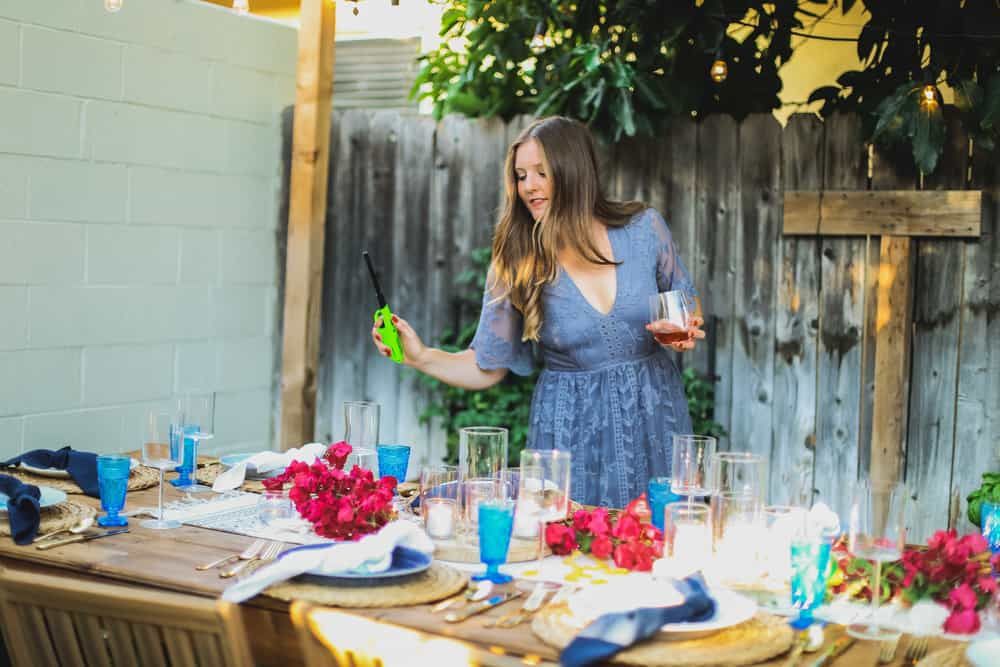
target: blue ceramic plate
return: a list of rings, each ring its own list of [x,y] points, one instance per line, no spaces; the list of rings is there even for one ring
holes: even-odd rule
[[[60,490],[49,487],[39,486],[40,494],[40,507],[45,508],[65,501],[67,497],[66,493]],[[0,514],[7,514],[7,506],[8,496],[4,493],[0,493]]]
[[[399,546],[394,549],[392,562],[388,570],[376,573],[357,573],[351,572],[328,575],[311,572],[307,576],[333,580],[352,580],[356,581],[380,579],[388,579],[416,574],[427,570],[432,562],[432,557],[417,550]],[[281,557],[296,551],[330,547],[329,543],[300,546],[284,552]]]

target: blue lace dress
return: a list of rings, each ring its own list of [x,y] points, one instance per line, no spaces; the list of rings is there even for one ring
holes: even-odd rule
[[[648,209],[637,215],[624,227],[607,229],[616,262],[617,292],[611,311],[606,315],[596,310],[562,269],[543,292],[543,323],[538,347],[545,364],[534,391],[528,440],[529,448],[569,450],[572,454],[571,493],[574,500],[588,504],[621,507],[644,491],[649,477],[670,475],[673,433],[691,433],[691,424],[681,378],[670,356],[644,327],[649,321],[648,296],[674,288],[695,293],[689,274],[681,260],[666,224],[656,209]],[[488,286],[476,335],[471,345],[481,369],[506,368],[520,375],[530,374],[533,365],[531,345],[521,341],[523,319],[508,299],[496,299]]]

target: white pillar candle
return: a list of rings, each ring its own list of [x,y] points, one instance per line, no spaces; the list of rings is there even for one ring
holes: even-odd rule
[[[436,539],[448,539],[453,535],[455,527],[455,519],[457,512],[457,502],[450,498],[425,498],[423,511],[425,516],[425,529],[430,537]]]
[[[709,526],[705,523],[685,522],[678,522],[674,528],[671,558],[678,569],[688,572],[692,572],[702,569],[710,560],[712,553],[712,538]]]

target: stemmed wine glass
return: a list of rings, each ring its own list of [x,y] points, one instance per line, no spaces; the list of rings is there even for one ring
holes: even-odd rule
[[[533,517],[538,523],[538,546],[536,570],[540,573],[545,546],[545,529],[546,523],[563,519],[567,517],[570,501],[570,486],[571,456],[570,452],[561,450],[526,450],[521,451],[517,511],[522,521],[527,517]]]
[[[184,447],[171,447],[171,413],[151,411],[146,416],[142,449],[143,465],[159,469],[160,476],[157,519],[151,519],[141,522],[142,527],[158,530],[176,528],[180,526],[180,521],[163,519],[163,491],[165,471],[184,464],[186,451]]]
[[[899,560],[905,543],[905,529],[907,490],[903,483],[875,481],[863,478],[857,484],[854,491],[849,520],[848,549],[854,556],[874,561],[874,568],[872,582],[871,618],[866,622],[851,624],[847,629],[848,634],[858,638],[880,641],[897,639],[901,633],[878,625],[877,613],[880,605],[882,563]]]

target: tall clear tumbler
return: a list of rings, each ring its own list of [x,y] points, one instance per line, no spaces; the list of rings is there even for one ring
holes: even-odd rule
[[[716,450],[716,438],[709,436],[682,434],[675,434],[673,438],[671,481],[671,490],[676,494],[687,497],[690,503],[696,497],[707,497],[713,492],[710,473],[710,463]]]
[[[380,418],[380,406],[377,402],[363,401],[345,401],[344,406],[344,418],[345,422],[344,439],[352,447],[352,451],[347,460],[345,469],[350,470],[355,465],[373,472],[377,473],[377,458],[376,447],[378,443]]]
[[[459,481],[463,490],[463,510],[466,526],[476,525],[478,518],[477,504],[480,500],[503,497],[506,482],[503,472],[507,464],[508,450],[508,429],[499,427],[478,426],[462,428],[459,433],[459,462],[458,469]]]

